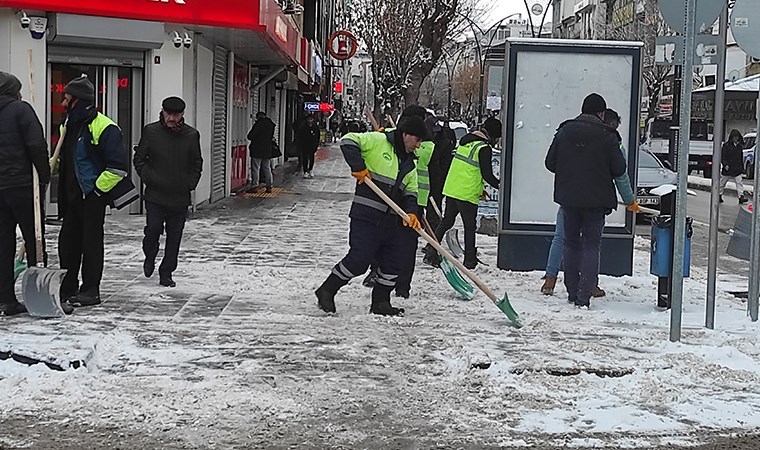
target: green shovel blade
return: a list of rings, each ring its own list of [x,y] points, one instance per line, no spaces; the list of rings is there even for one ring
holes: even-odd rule
[[[15,261],[14,270],[14,281],[16,280],[27,267],[26,262],[23,260],[17,260]]]
[[[496,302],[496,306],[504,313],[516,328],[520,328],[522,327],[517,313],[510,304],[506,291],[503,298]]]
[[[457,269],[451,262],[444,258],[441,262],[441,268],[448,282],[456,292],[466,300],[471,300],[475,294],[475,289],[468,281],[464,279]]]

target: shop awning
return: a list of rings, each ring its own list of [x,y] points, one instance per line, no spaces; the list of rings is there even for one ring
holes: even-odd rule
[[[92,0],[72,0],[65,2],[58,0],[0,0],[0,7],[52,12],[58,12],[89,16],[131,19],[178,24],[202,33],[206,38],[237,52],[244,58],[259,61],[263,64],[299,64],[300,34],[289,17],[285,16],[275,0],[217,0],[213,2],[206,0],[126,0],[114,1]]]

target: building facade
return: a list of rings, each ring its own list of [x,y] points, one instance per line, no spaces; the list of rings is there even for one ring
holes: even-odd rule
[[[16,74],[24,84],[22,94],[33,106],[42,121],[52,146],[57,140],[58,126],[65,112],[60,105],[66,82],[85,73],[95,85],[97,107],[120,125],[131,158],[143,126],[158,119],[162,99],[176,94],[187,102],[185,121],[200,131],[204,165],[203,175],[193,199],[193,206],[214,203],[246,184],[249,163],[247,134],[256,112],[263,111],[277,124],[275,139],[284,147],[290,138],[290,125],[297,115],[299,98],[320,84],[320,42],[316,34],[308,35],[307,20],[317,20],[317,0],[294,1],[256,0],[219,0],[213,3],[194,0],[132,0],[121,2],[103,2],[92,0],[0,0],[0,70]],[[54,185],[47,212],[57,212]],[[141,213],[141,202],[134,202],[130,213]],[[24,17],[31,19],[31,26],[22,26]],[[132,172],[133,181],[139,186],[139,176]]]

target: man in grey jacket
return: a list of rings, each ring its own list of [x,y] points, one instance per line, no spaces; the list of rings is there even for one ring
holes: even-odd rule
[[[201,154],[199,131],[184,123],[185,102],[180,97],[167,97],[162,103],[162,110],[158,121],[145,126],[134,159],[134,166],[146,187],[145,191],[146,225],[144,230],[143,249],[145,256],[143,268],[146,277],[152,276],[155,268],[155,259],[158,253],[160,236],[166,229],[166,239],[164,257],[159,268],[160,285],[168,287],[176,287],[172,274],[177,268],[177,260],[188,208],[191,203],[191,191],[195,189],[201,177],[203,162]]]
[[[0,316],[10,316],[25,312],[26,308],[17,301],[14,289],[14,258],[16,246],[16,226],[20,225],[26,246],[28,266],[36,265],[36,247],[34,225],[33,181],[32,166],[38,171],[40,184],[45,185],[49,183],[50,173],[46,142],[41,124],[34,110],[28,103],[21,101],[21,83],[14,75],[0,71]]]

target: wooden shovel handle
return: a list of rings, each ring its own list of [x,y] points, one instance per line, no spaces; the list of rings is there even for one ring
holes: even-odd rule
[[[432,237],[422,229],[415,229],[415,231],[449,261],[476,284],[480,290],[486,294],[494,303],[498,303],[499,299],[488,289],[480,279],[447,251]],[[409,216],[368,177],[365,177],[364,182],[407,223],[410,221]]]

